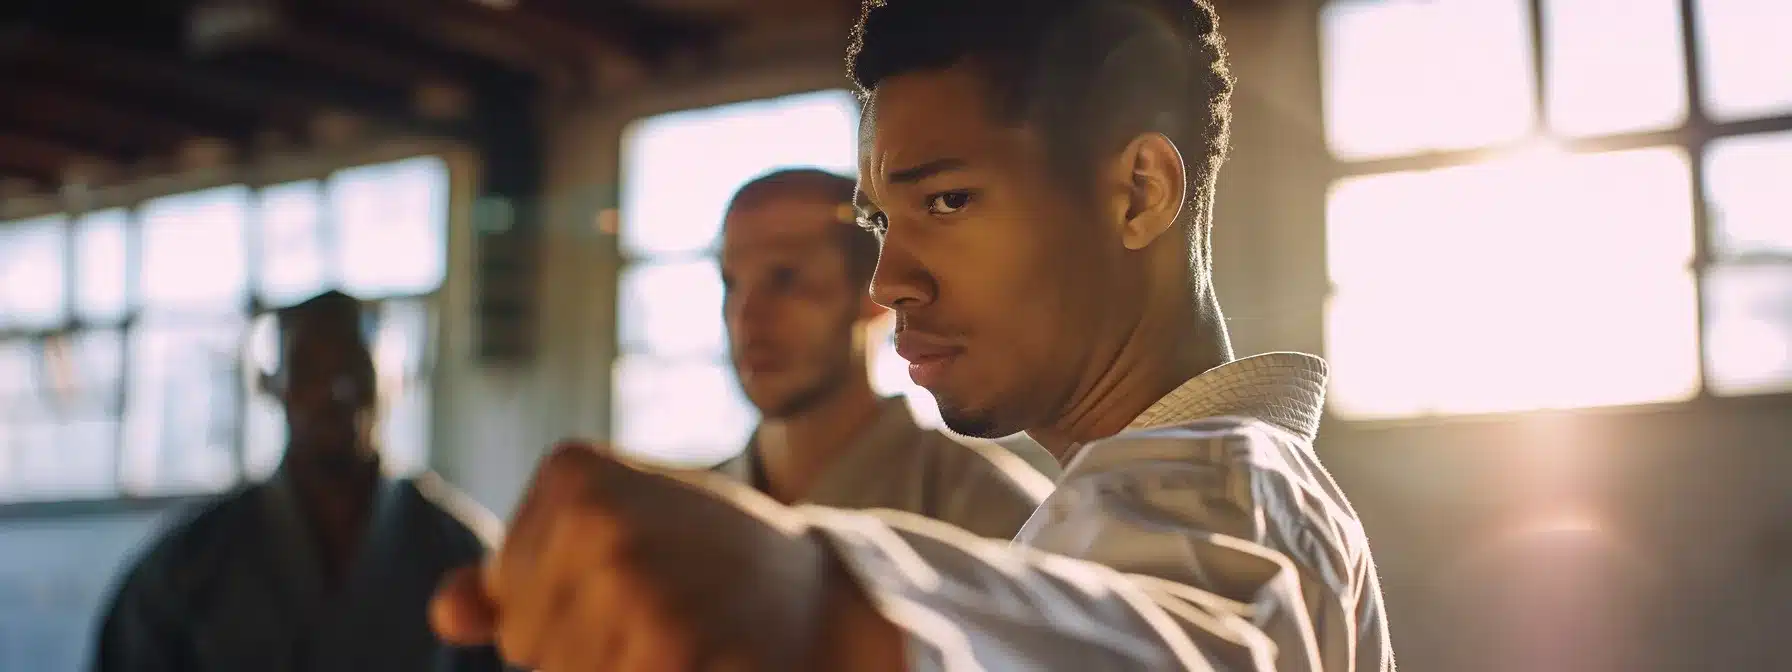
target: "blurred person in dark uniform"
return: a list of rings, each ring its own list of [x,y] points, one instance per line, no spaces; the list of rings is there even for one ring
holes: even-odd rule
[[[876,236],[857,226],[852,207],[854,180],[816,169],[789,169],[766,174],[747,183],[734,196],[725,215],[721,263],[726,292],[725,315],[734,366],[745,394],[764,417],[743,452],[716,469],[784,503],[805,503],[846,508],[884,508],[924,515],[987,537],[1012,538],[1050,490],[1050,479],[1007,448],[983,439],[960,440],[918,426],[902,396],[880,398],[872,388],[867,361],[870,324],[887,312],[869,299],[869,283],[880,252]],[[1055,460],[1042,455],[1052,475],[1057,473]]]
[[[503,669],[491,647],[456,649],[441,645],[428,628],[425,607],[434,588],[447,569],[479,559],[494,540],[499,526],[490,514],[432,474],[400,479],[383,473],[375,432],[378,409],[375,365],[364,332],[361,302],[334,290],[278,312],[281,363],[263,386],[281,400],[290,438],[276,475],[211,501],[162,534],[126,572],[103,618],[92,668],[98,672],[430,670],[483,672]]]

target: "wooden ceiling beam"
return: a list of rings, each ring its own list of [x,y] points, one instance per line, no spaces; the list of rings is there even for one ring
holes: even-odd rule
[[[308,127],[320,114],[336,113],[366,118],[380,125],[400,127],[415,132],[454,137],[464,131],[463,125],[420,118],[411,105],[410,92],[391,92],[335,80],[293,68],[277,68],[263,59],[233,58],[230,63],[196,63],[161,54],[118,47],[71,35],[46,35],[40,32],[31,35],[29,51],[67,67],[88,69],[99,79],[117,78],[182,91],[237,107],[251,109],[286,126]]]
[[[0,118],[7,118],[21,127],[39,129],[52,133],[89,138],[100,144],[128,152],[152,153],[172,150],[199,138],[228,135],[167,118],[156,112],[132,109],[112,101],[102,101],[9,78],[8,86],[0,87]]]
[[[326,32],[336,39],[362,45],[376,45],[383,51],[400,54],[410,61],[421,64],[432,72],[450,74],[476,87],[494,83],[508,83],[529,86],[539,85],[544,77],[529,65],[513,63],[512,59],[498,58],[456,45],[453,41],[429,34],[414,22],[394,24],[376,8],[383,0],[307,0],[302,3],[289,4],[295,22],[314,32]]]
[[[49,188],[45,177],[21,171],[14,171],[0,165],[0,216],[4,216],[5,211],[4,203],[14,199],[21,199],[48,192]]]
[[[318,66],[341,77],[408,92],[415,104],[423,90],[448,92],[440,95],[465,99],[472,95],[462,76],[430,62],[397,50],[346,37],[343,32],[310,16],[301,15],[293,3],[270,0],[207,0],[189,10],[187,43],[191,52],[212,61],[225,60],[245,50],[264,50],[301,63]],[[415,110],[433,115],[439,110]]]
[[[121,143],[112,139],[98,138],[79,129],[72,131],[65,128],[55,128],[14,119],[10,110],[0,110],[0,134],[10,138],[29,139],[38,143],[38,150],[27,149],[27,156],[44,156],[30,152],[50,148],[66,153],[77,162],[88,159],[121,165],[130,165],[161,152],[170,151],[171,147],[157,148]]]
[[[61,182],[72,173],[82,171],[116,171],[118,165],[116,161],[39,137],[0,130],[0,171],[23,174],[36,177],[42,182],[56,184]]]
[[[568,90],[576,88],[589,79],[592,64],[578,54],[565,51],[558,45],[518,33],[502,24],[444,9],[444,2],[432,0],[319,0],[314,6],[351,19],[347,24],[376,25],[387,31],[405,34],[417,42],[432,44],[498,64],[506,70],[527,74],[551,90]]]
[[[17,48],[10,58],[0,56],[0,105],[31,106],[45,115],[68,116],[105,127],[106,132],[177,142],[194,137],[212,137],[244,142],[268,134],[302,137],[312,115],[305,109],[271,108],[261,100],[233,98],[208,89],[174,85],[162,77],[141,78],[129,75],[143,74],[78,59],[65,55]]]
[[[130,86],[166,91],[180,97],[196,97],[208,100],[215,105],[241,111],[250,111],[273,118],[303,123],[320,105],[317,101],[299,96],[270,82],[242,81],[238,78],[217,76],[166,56],[101,43],[79,36],[49,34],[41,30],[24,31],[15,41],[28,67],[45,67],[71,70],[101,86],[122,82]]]
[[[597,3],[574,0],[554,0],[522,4],[513,13],[552,25],[572,28],[571,32],[581,33],[624,52],[637,61],[636,65],[656,68],[673,55],[715,44],[729,26],[738,22],[738,18],[702,12],[671,11],[634,3]],[[758,10],[755,6],[742,9]]]
[[[512,9],[503,9],[475,2],[461,1],[452,3],[455,12],[475,20],[507,26],[513,31],[556,45],[557,49],[586,59],[601,60],[613,59],[639,60],[643,54],[634,52],[630,46],[632,32],[642,26],[622,25],[618,22],[607,23],[596,26],[573,24],[530,10],[525,4]]]

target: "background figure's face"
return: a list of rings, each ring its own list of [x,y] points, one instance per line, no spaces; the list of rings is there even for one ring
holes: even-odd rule
[[[946,70],[893,76],[877,86],[861,132],[861,206],[874,222],[888,225],[880,260],[872,285],[872,298],[898,313],[898,348],[910,360],[912,377],[936,396],[946,426],[961,434],[994,438],[1055,421],[1111,362],[1140,300],[1124,289],[1139,271],[1129,267],[1116,230],[1104,217],[1093,198],[1078,198],[1049,174],[1046,150],[1033,130],[1003,124],[987,110],[983,80],[973,68],[956,66]],[[917,368],[916,353],[934,355]]]
[[[285,370],[284,386],[281,391],[292,446],[296,449],[320,453],[350,453],[370,446],[375,408],[375,381],[371,370],[365,364],[366,353],[360,343],[348,337],[311,330],[300,323],[289,332],[282,365]]]
[[[851,379],[854,367],[864,367],[863,346],[854,336],[866,302],[864,291],[854,291],[840,239],[843,204],[795,191],[789,195],[774,195],[736,206],[725,218],[721,264],[727,295],[724,312],[731,346],[731,359],[746,396],[767,418],[783,418],[802,412],[825,399]]]

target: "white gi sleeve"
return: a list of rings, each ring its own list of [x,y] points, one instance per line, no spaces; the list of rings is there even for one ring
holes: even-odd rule
[[[1304,440],[1254,420],[1221,418],[1124,434],[1090,445],[1069,465],[1058,487],[1011,545],[979,538],[942,524],[894,512],[856,513],[810,507],[804,512],[854,573],[878,610],[907,634],[910,670],[1311,670],[1372,672],[1392,669],[1378,583],[1358,519]]]

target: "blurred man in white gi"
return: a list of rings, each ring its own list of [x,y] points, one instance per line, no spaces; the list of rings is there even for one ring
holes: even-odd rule
[[[764,417],[742,454],[715,468],[783,503],[805,503],[849,509],[884,508],[905,511],[941,520],[982,536],[1011,539],[1050,491],[1050,480],[1004,447],[979,439],[960,443],[939,432],[919,428],[902,397],[880,398],[872,389],[867,358],[870,325],[887,312],[868,298],[868,285],[878,257],[877,237],[855,225],[852,203],[855,186],[851,179],[815,169],[786,169],[760,176],[743,186],[732,199],[725,218],[720,263],[726,294],[725,315],[734,367],[745,395]]]

